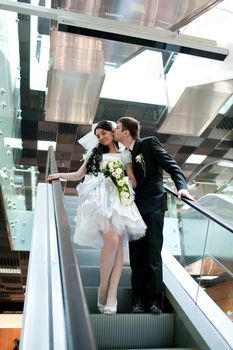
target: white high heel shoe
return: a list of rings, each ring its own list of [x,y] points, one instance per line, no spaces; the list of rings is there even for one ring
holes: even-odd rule
[[[99,302],[98,300],[97,304],[98,310],[99,308],[100,313],[104,313],[105,307],[106,306],[100,303]]]
[[[99,300],[99,289],[98,287],[97,300],[97,306],[100,312],[100,313],[104,313],[105,305],[100,303]]]
[[[107,315],[112,315],[116,314],[117,310],[117,300],[116,303],[114,306],[106,305],[104,308],[104,309],[103,313]]]

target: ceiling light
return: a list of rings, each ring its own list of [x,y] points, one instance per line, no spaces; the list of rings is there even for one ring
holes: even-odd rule
[[[217,164],[218,166],[227,167],[233,168],[233,161],[221,160],[223,161],[219,161]]]
[[[19,268],[0,268],[0,273],[3,274],[21,274],[21,269]]]
[[[48,149],[51,145],[52,146],[55,152],[56,148],[56,142],[52,141],[44,141],[38,140],[37,143],[37,150],[46,151],[48,151]]]
[[[4,145],[6,146],[10,146],[11,148],[15,148],[22,149],[22,139],[16,138],[11,138],[5,137],[4,140]]]
[[[199,277],[198,278],[198,279],[203,280],[213,280],[219,278],[219,276],[217,275],[211,275],[213,276],[209,275],[203,275]]]
[[[186,163],[195,164],[200,164],[208,157],[205,155],[201,155],[193,154],[191,155],[190,155],[186,161]]]
[[[48,68],[49,64],[50,38],[49,33],[47,35],[38,33],[38,22],[39,16],[30,16],[30,22],[31,20],[30,27],[30,89],[33,90],[45,91],[46,89]],[[51,0],[45,0],[45,8],[51,8]],[[37,6],[39,2],[38,0],[31,0],[31,4]]]

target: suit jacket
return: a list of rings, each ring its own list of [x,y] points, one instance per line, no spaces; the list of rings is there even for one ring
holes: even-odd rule
[[[135,191],[135,201],[141,214],[145,214],[153,212],[161,212],[167,210],[167,196],[163,184],[163,170],[169,173],[176,186],[177,190],[187,188],[186,181],[184,176],[180,168],[176,162],[166,151],[162,146],[157,138],[153,136],[142,139],[136,139],[132,152],[132,161],[135,175],[137,182],[137,187]]]

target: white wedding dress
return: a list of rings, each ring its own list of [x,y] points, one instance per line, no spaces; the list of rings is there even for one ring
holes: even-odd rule
[[[76,228],[73,238],[74,243],[81,245],[97,248],[101,248],[103,243],[100,233],[112,232],[118,235],[124,235],[129,240],[135,240],[145,236],[146,226],[134,202],[129,205],[122,204],[119,198],[118,191],[110,178],[106,178],[102,172],[99,172],[97,176],[90,174],[86,175],[83,182],[78,185],[77,189],[80,201],[75,220],[76,224]],[[132,161],[131,153],[127,150],[120,153],[111,153],[103,154],[103,159],[100,165],[107,161],[113,160],[117,160],[123,164],[124,166]],[[131,193],[133,197],[133,190],[130,184]]]

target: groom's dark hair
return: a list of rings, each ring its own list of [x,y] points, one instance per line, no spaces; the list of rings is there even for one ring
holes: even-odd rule
[[[128,130],[130,134],[133,139],[137,139],[139,137],[140,133],[140,125],[139,121],[132,117],[123,117],[119,119],[118,122],[120,122],[122,126],[122,131],[127,130]]]

